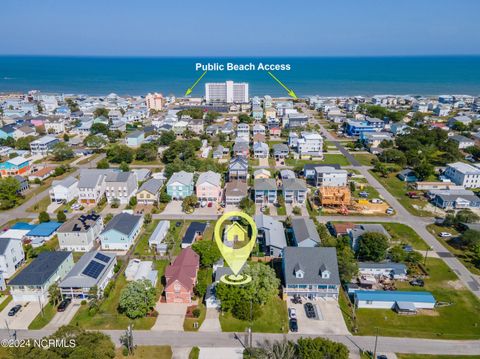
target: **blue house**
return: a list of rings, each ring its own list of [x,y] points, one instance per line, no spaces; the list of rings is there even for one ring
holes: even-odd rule
[[[126,142],[129,147],[139,147],[145,140],[145,135],[143,131],[136,131],[129,133],[126,137]]]
[[[350,136],[360,136],[362,133],[367,132],[377,132],[379,128],[383,128],[383,123],[382,121],[382,126],[380,127],[378,122],[369,120],[371,121],[370,122],[366,120],[364,121],[349,119],[346,123],[345,132]]]
[[[182,245],[181,243],[182,248],[186,248],[192,245],[198,238],[198,237],[202,236],[204,232],[207,225],[206,223],[198,222],[191,222],[183,238],[182,239]]]
[[[167,194],[171,196],[172,199],[177,200],[182,200],[187,197],[193,194],[194,183],[193,180],[193,173],[189,173],[184,171],[175,172],[171,177],[167,183]]]
[[[127,250],[131,247],[141,230],[143,223],[143,216],[132,215],[128,213],[121,213],[112,218],[112,219],[106,226],[102,232],[100,233],[101,245],[102,250]]]
[[[34,226],[26,235],[31,241],[32,247],[37,247],[42,246],[45,242],[49,240],[55,235],[57,230],[63,223],[52,221],[50,222],[44,222]]]
[[[409,169],[407,169],[400,171],[397,175],[397,176],[401,181],[409,183],[418,181],[418,179],[415,172],[414,171]]]
[[[422,291],[370,291],[356,290],[354,293],[354,303],[357,308],[386,309],[393,309],[399,312],[415,312],[419,309],[431,309],[435,308],[436,300],[430,292]]]
[[[10,125],[6,125],[0,128],[0,139],[6,139],[9,137],[13,137],[13,136],[15,129],[15,125],[13,124],[8,124]]]

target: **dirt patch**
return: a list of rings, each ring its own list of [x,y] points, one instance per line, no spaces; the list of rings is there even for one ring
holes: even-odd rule
[[[430,316],[433,317],[438,316],[440,315],[438,311],[434,310],[423,309],[419,309],[418,311],[418,315]]]
[[[447,284],[453,288],[457,290],[465,289],[464,285],[463,284],[460,280],[456,280],[454,281],[448,281]]]

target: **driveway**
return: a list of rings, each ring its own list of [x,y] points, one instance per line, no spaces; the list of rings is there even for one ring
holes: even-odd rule
[[[80,307],[80,303],[78,302],[72,302],[67,308],[64,312],[57,312],[50,322],[45,327],[46,330],[55,330],[64,325],[68,325],[71,321],[75,314],[76,314]]]
[[[269,162],[268,158],[259,158],[259,166],[257,167],[269,167]]]
[[[173,201],[169,202],[162,213],[165,214],[185,214],[182,210],[182,201],[178,201],[172,200]]]
[[[12,300],[7,306],[0,314],[0,329],[6,329],[8,324],[8,329],[28,329],[29,324],[31,323],[36,316],[40,313],[41,309],[39,303],[34,302],[22,303],[14,303]],[[8,313],[11,308],[17,304],[21,304],[22,306],[21,310],[13,317],[9,317]]]
[[[222,332],[219,320],[219,312],[217,309],[213,308],[208,308],[207,310],[205,319],[199,329],[200,332]]]
[[[289,301],[288,306],[289,308],[294,307],[296,310],[298,325],[298,334],[308,334],[331,335],[345,335],[349,334],[348,330],[346,326],[340,309],[337,301],[333,299],[318,299],[310,302],[316,307],[317,318],[307,318],[303,304],[307,301],[304,300],[302,304],[294,304]]]
[[[200,347],[199,359],[241,359],[244,357],[243,354],[244,349],[241,347]]]
[[[180,303],[157,303],[156,308],[158,315],[157,320],[151,330],[164,331],[183,331],[183,324],[188,305]]]

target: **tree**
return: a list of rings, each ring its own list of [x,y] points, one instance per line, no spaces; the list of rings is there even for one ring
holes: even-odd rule
[[[200,256],[200,260],[202,267],[210,267],[221,258],[221,254],[215,241],[204,239],[206,240],[197,241],[192,245],[192,249]]]
[[[298,339],[297,344],[297,350],[300,358],[305,359],[335,358],[336,359],[348,359],[349,355],[349,351],[347,347],[343,344],[319,337],[315,338],[302,338]]]
[[[159,198],[160,203],[169,203],[171,200],[171,196],[169,195],[168,194],[165,188],[165,187],[161,190]]]
[[[70,138],[70,137],[66,132],[63,136],[63,140],[66,142],[68,142]]]
[[[129,204],[132,208],[133,207],[137,205],[137,200],[136,196],[132,196],[129,200]]]
[[[129,147],[123,144],[114,144],[107,149],[107,157],[110,163],[121,163],[123,162],[127,163],[131,163],[133,161],[134,155],[134,150]]]
[[[434,173],[434,166],[430,163],[425,162],[421,162],[413,168],[414,171],[419,179],[423,180],[433,175]]]
[[[192,213],[194,209],[195,204],[198,202],[198,198],[194,195],[191,195],[184,198],[182,204],[182,211],[186,213]]]
[[[90,128],[90,133],[91,135],[95,135],[99,134],[108,135],[109,133],[109,129],[107,125],[103,123],[94,123]]]
[[[364,261],[371,261],[378,262],[385,259],[386,254],[388,247],[388,238],[384,234],[375,232],[367,232],[362,235],[359,239],[358,251],[357,252],[358,256]]]
[[[109,110],[105,108],[96,108],[93,113],[95,117],[97,117],[104,116],[104,117],[108,118],[109,112]]]
[[[348,283],[358,272],[358,266],[353,250],[348,246],[344,246],[337,250],[337,254],[338,266],[340,278],[343,283]]]
[[[105,158],[97,162],[97,169],[108,169],[110,167],[109,164],[108,160]]]
[[[55,161],[64,161],[66,160],[74,157],[74,153],[71,147],[67,144],[64,142],[59,142],[53,147],[52,154]]]
[[[239,208],[243,210],[246,213],[250,215],[253,215],[255,212],[255,206],[253,201],[247,197],[242,198],[242,199],[239,204]]]
[[[126,287],[121,292],[119,302],[119,309],[130,318],[132,319],[144,317],[148,314],[155,305],[156,299],[156,289],[154,288],[149,280],[141,280],[128,283]]]
[[[140,161],[144,161],[147,162],[153,161],[157,159],[157,146],[153,143],[143,143],[137,150],[136,155],[136,159]]]
[[[266,340],[262,343],[260,347],[256,348],[249,349],[249,353],[251,358],[258,359],[297,359],[298,357],[296,350],[296,345],[295,343],[284,338],[282,341],[272,341]]]
[[[480,216],[479,216],[470,209],[463,209],[459,211],[458,211],[455,217],[455,221],[457,224],[460,223],[474,223],[479,221],[480,220]]]
[[[238,116],[239,123],[243,123],[250,124],[253,122],[253,118],[243,113]]]
[[[382,177],[387,177],[388,173],[390,172],[387,166],[386,166],[382,163],[378,161],[374,163],[374,171],[380,173]]]
[[[158,144],[162,146],[170,145],[172,142],[176,140],[176,136],[174,132],[172,131],[168,131],[166,132],[162,132],[158,141]]]
[[[480,231],[469,229],[462,234],[461,239],[462,245],[472,250],[476,248],[476,247],[480,245]]]
[[[67,218],[66,217],[65,213],[63,211],[59,211],[57,214],[57,221],[60,222],[65,222]]]
[[[57,283],[53,283],[49,288],[48,290],[49,298],[49,302],[55,307],[59,304],[62,298],[60,288],[59,288]]]
[[[30,143],[36,138],[33,136],[25,136],[27,137],[22,137],[17,139],[15,143],[15,148],[19,150],[30,150]]]
[[[20,188],[20,182],[13,177],[0,178],[0,209],[4,210],[5,209],[9,209],[14,207],[17,205],[19,198],[17,194]]]
[[[123,172],[128,172],[130,170],[129,166],[126,162],[122,162],[119,167],[119,169]]]
[[[44,211],[43,211],[39,213],[39,217],[38,218],[40,223],[48,222],[50,221],[50,217],[48,213]]]
[[[379,159],[383,160],[384,162],[391,163],[395,163],[402,167],[406,165],[407,160],[405,154],[401,151],[396,149],[390,148],[389,149],[385,149],[381,155],[379,155]]]
[[[89,135],[84,139],[83,143],[88,147],[96,149],[99,149],[103,147],[107,144],[107,141],[103,138],[97,135]]]

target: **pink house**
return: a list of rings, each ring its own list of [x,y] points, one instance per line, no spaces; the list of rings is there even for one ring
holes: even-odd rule
[[[218,202],[222,199],[221,178],[220,174],[216,173],[212,171],[210,171],[200,174],[196,184],[196,195],[199,201],[214,202]]]
[[[45,120],[42,118],[38,117],[36,118],[32,118],[30,121],[33,126],[38,127],[44,126],[44,124]]]
[[[182,250],[179,256],[177,256],[173,263],[166,268],[165,273],[166,282],[165,293],[166,303],[182,303],[189,304],[192,302],[193,290],[196,283],[199,266],[199,255],[194,252],[190,247],[189,247]]]
[[[269,129],[269,132],[271,136],[281,136],[281,129],[278,127],[273,127]]]

